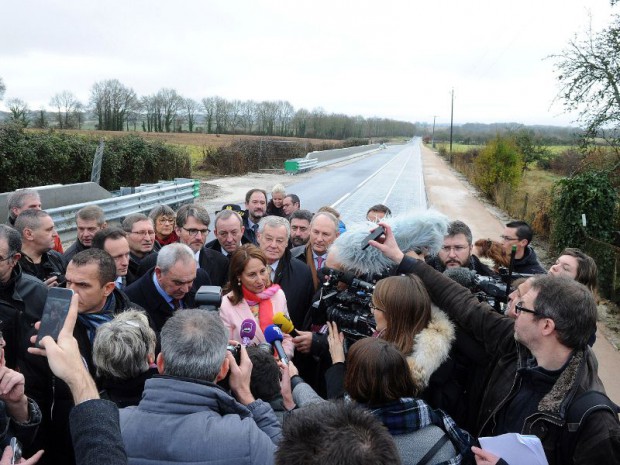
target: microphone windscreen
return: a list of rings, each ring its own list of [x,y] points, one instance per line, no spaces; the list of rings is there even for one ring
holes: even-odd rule
[[[470,290],[474,289],[476,286],[476,279],[475,281],[476,274],[474,271],[467,268],[461,267],[448,267],[443,273],[443,274],[464,287]]]
[[[283,334],[280,328],[276,325],[270,325],[264,329],[264,333],[265,339],[268,343],[272,344],[276,341],[283,341]]]
[[[434,210],[413,211],[385,219],[384,222],[390,225],[396,241],[400,249],[405,252],[418,248],[424,249],[430,254],[436,254],[443,244],[449,222],[446,216]],[[376,224],[368,222],[353,225],[337,238],[329,249],[330,254],[334,253],[336,261],[342,265],[344,269],[355,274],[381,275],[394,264],[377,249],[372,246],[362,250],[360,244],[372,228],[376,228]]]
[[[277,312],[273,318],[273,323],[281,328],[283,333],[290,334],[295,329],[293,324],[289,317],[288,317],[282,312]]]
[[[255,337],[256,331],[257,326],[255,321],[251,319],[246,319],[241,323],[240,330],[240,336],[249,340],[251,340]]]

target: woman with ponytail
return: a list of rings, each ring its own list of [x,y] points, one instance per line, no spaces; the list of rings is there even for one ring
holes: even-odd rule
[[[264,254],[259,248],[252,244],[245,244],[238,248],[232,255],[229,270],[229,281],[225,289],[228,293],[223,297],[220,312],[220,316],[230,332],[230,339],[242,341],[240,330],[243,320],[250,319],[256,323],[256,332],[252,343],[265,343],[264,331],[266,327],[273,324],[273,317],[275,313],[282,312],[288,316],[286,297],[278,284],[272,284],[270,277],[271,271]],[[285,334],[283,346],[288,356],[292,357],[294,349],[291,337]]]

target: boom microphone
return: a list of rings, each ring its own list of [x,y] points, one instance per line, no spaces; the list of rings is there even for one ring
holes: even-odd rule
[[[470,290],[476,289],[476,275],[475,271],[462,267],[448,267],[443,273],[443,274],[464,287]]]
[[[282,332],[278,326],[274,324],[275,325],[269,325],[264,331],[265,339],[274,347],[277,352],[280,359],[284,364],[288,364],[289,360],[282,346],[283,336]]]
[[[277,312],[273,318],[273,323],[278,326],[279,326],[283,333],[289,334],[294,337],[300,336],[297,331],[296,331],[292,322],[289,317],[282,312]]]
[[[240,329],[240,333],[242,341],[241,341],[244,346],[247,347],[255,336],[257,326],[255,321],[252,319],[245,319],[241,324]]]

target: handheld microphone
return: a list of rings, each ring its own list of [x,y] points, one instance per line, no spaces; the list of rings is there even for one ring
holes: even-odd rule
[[[280,359],[284,364],[288,364],[288,358],[282,346],[283,336],[282,332],[277,325],[269,325],[264,331],[265,339],[274,347],[277,352]]]
[[[289,334],[294,337],[300,336],[299,335],[289,317],[282,312],[277,312],[273,318],[273,323],[278,326],[279,326],[283,333]]]
[[[240,329],[240,333],[242,341],[243,346],[247,347],[255,336],[257,326],[255,321],[251,319],[245,319],[241,324]]]

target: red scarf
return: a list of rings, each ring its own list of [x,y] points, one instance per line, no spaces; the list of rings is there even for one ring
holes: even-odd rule
[[[163,248],[163,246],[178,242],[179,238],[175,231],[173,230],[172,232],[167,238],[163,239],[156,238],[156,240]]]
[[[273,306],[271,298],[274,295],[280,290],[280,286],[277,284],[273,284],[262,292],[258,294],[254,294],[242,285],[242,292],[245,299],[249,306],[259,305],[259,322],[260,329],[264,332],[267,327],[273,324]]]

